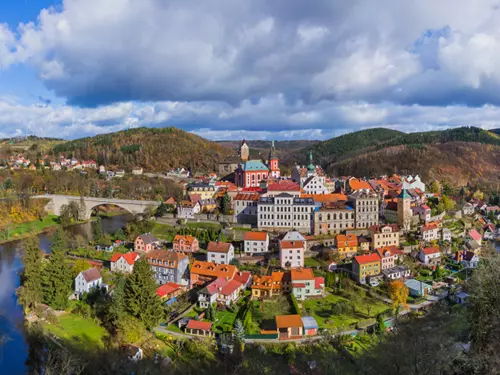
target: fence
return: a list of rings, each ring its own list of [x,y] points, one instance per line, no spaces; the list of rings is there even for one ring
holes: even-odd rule
[[[274,333],[276,334],[253,334],[245,335],[245,339],[260,340],[274,340],[278,339],[278,333]]]

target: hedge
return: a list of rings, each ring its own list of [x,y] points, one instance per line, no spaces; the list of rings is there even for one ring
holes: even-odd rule
[[[295,311],[294,314],[302,315],[301,314],[301,312],[297,302],[296,298],[293,293],[290,293],[290,297],[292,304],[293,307]]]

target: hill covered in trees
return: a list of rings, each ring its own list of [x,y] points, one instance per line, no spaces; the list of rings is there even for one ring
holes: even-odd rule
[[[139,128],[126,130],[114,133],[106,134],[69,141],[55,146],[52,151],[57,155],[63,154],[67,157],[73,156],[79,159],[94,159],[100,164],[109,166],[114,165],[128,168],[139,166],[148,171],[162,172],[175,167],[191,168],[193,172],[216,170],[217,164],[220,160],[229,155],[231,151],[213,142],[174,127],[165,128]]]

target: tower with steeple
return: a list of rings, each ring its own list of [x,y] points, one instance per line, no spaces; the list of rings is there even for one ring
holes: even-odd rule
[[[403,188],[398,196],[397,207],[397,223],[399,227],[405,231],[409,231],[411,228],[412,219],[411,202],[411,196],[405,188]],[[404,187],[404,179],[403,181],[403,185]]]
[[[309,154],[309,164],[307,167],[307,177],[310,177],[315,175],[316,173],[316,168],[314,164],[313,163],[312,151],[310,151]]]
[[[268,158],[268,165],[270,172],[270,176],[275,178],[279,178],[280,176],[279,161],[278,155],[277,157],[275,146],[275,142],[273,140],[272,142]]]
[[[238,153],[241,159],[241,161],[245,162],[249,160],[249,147],[246,141],[247,140],[242,140]]]

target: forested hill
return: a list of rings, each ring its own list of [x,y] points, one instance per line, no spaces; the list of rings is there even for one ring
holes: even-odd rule
[[[374,176],[386,174],[398,173],[419,174],[426,180],[439,179],[445,180],[452,185],[461,186],[470,183],[493,187],[500,183],[500,136],[492,132],[474,127],[462,127],[441,131],[425,132],[408,134],[380,129],[374,129],[353,133],[326,141],[317,145],[313,150],[313,154],[328,172],[334,175]],[[369,138],[373,139],[371,146]],[[391,131],[394,136],[390,137]]]
[[[94,159],[100,164],[109,166],[114,165],[129,169],[134,166],[140,166],[149,171],[163,172],[170,168],[179,167],[192,168],[193,172],[200,171],[210,171],[215,170],[219,161],[230,155],[231,151],[215,143],[188,132],[172,127],[166,128],[138,128],[74,140],[55,146],[53,150],[56,155],[63,154],[67,157],[73,156],[79,159]]]

